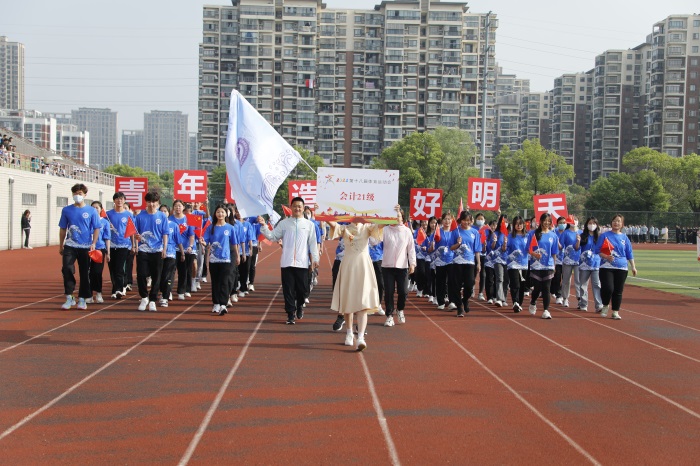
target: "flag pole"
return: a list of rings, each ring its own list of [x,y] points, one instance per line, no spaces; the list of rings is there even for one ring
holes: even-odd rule
[[[318,176],[317,171],[312,168],[304,158],[297,152],[298,156],[299,156],[299,160],[303,162],[316,176]]]

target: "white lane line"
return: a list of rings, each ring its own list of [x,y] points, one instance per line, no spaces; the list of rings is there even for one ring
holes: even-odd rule
[[[28,307],[33,305],[51,300],[65,295],[60,294],[55,296],[54,296],[27,304],[13,308],[7,310],[1,311],[0,310],[0,315]]]
[[[389,453],[392,465],[397,466],[401,465],[397,451],[390,432],[387,421],[382,408],[367,364],[363,354],[359,352],[359,357],[362,365],[371,395],[377,418],[384,436]]]
[[[633,277],[628,277],[629,279],[649,282],[666,285],[680,288],[698,291],[699,289],[695,287],[690,287],[682,285],[671,283],[660,281],[638,277],[635,277],[631,276]]]
[[[30,342],[43,336],[79,321],[86,318],[112,307],[120,303],[118,302],[110,305],[106,306],[101,309],[91,312],[71,321],[65,323],[59,326],[39,334],[1,350],[0,349],[0,354]],[[60,311],[63,312],[71,312],[69,311]]]
[[[415,304],[411,303],[417,310],[444,334],[458,347],[474,361],[485,371],[507,389],[510,393],[530,410],[534,414],[564,439],[572,447],[593,464],[599,465],[602,464],[598,461],[580,445],[565,433],[552,421],[551,421],[534,406],[529,402],[504,380],[482,362],[481,360],[468,350],[430,317],[419,308]]]
[[[603,365],[595,361],[572,350],[566,346],[559,343],[543,334],[504,314],[502,314],[490,309],[486,305],[478,304],[482,307],[494,313],[503,317],[546,340],[554,345],[591,364],[623,380],[672,405],[694,417],[700,420],[700,414],[661,394]]]
[[[206,295],[196,303],[187,308],[134,345],[117,356],[69,388],[61,394],[12,426],[0,434],[0,441],[31,421],[33,419],[59,402],[64,398],[114,364],[128,355],[134,350],[146,342],[163,329],[168,326],[184,314],[201,302],[210,295]]]
[[[650,315],[635,311],[629,309],[621,308],[621,310],[627,313],[631,313],[646,317],[655,320],[661,321],[677,326],[696,332],[700,332],[700,329],[681,324],[673,321],[661,318],[656,316]]]
[[[215,398],[192,439],[187,449],[178,464],[182,466],[186,465],[190,460],[202,438],[209,424],[233,378],[244,358],[250,345],[257,334],[275,300],[279,294],[281,287],[280,285],[268,306],[251,335],[250,335],[232,368],[220,388]]]

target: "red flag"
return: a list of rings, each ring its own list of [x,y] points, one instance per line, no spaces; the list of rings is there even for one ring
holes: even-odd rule
[[[600,253],[603,254],[608,255],[612,255],[612,253],[614,249],[614,247],[607,237],[606,237],[601,247]]]
[[[202,228],[203,232],[204,231],[209,227],[211,226],[211,222],[208,218],[207,220],[204,224]]]
[[[195,236],[200,239],[203,235],[206,229],[211,226],[211,222],[208,218],[207,221],[203,224],[201,228],[195,227]],[[200,217],[202,220],[204,219]]]
[[[179,224],[179,230],[180,234],[184,234],[188,227],[187,225],[183,224]]]
[[[288,207],[284,205],[282,205],[282,207],[284,215],[288,216],[292,216],[292,210]]]
[[[461,213],[464,209],[463,206],[463,202],[462,198],[460,198],[460,202],[458,211],[457,215],[458,219]]]
[[[96,263],[102,263],[103,261],[103,255],[102,251],[98,250],[93,250],[88,253],[89,256],[92,261]]]
[[[573,216],[574,215],[568,215],[566,218],[566,223],[572,225],[576,224],[575,223],[575,220]]]
[[[526,232],[530,230],[531,226],[531,222],[529,220],[525,222],[525,228]]]
[[[433,237],[434,242],[439,242],[441,239],[441,231],[440,233],[441,228],[439,226],[434,233],[434,239]]]
[[[425,231],[422,229],[424,228],[419,228],[416,239],[418,245],[422,245],[425,241],[427,237]]]
[[[108,218],[108,217],[105,210],[103,209],[101,209],[100,213],[100,217],[103,218]]]
[[[456,222],[455,218],[452,218],[452,221],[450,227],[450,231],[453,231],[457,229],[458,227],[457,220]]]
[[[508,233],[508,228],[505,221],[502,220],[500,226],[500,231],[503,235],[507,235]]]
[[[530,253],[531,253],[535,252],[538,248],[539,246],[535,234],[533,234],[530,241],[529,248],[528,248]]]
[[[481,243],[484,244],[486,243],[487,235],[487,233],[486,233],[489,228],[489,226],[488,225],[484,225],[479,230],[481,238]]]
[[[193,214],[185,214],[186,216],[186,221],[189,226],[194,226],[196,230],[197,229],[201,229],[203,221],[203,217],[199,215]]]
[[[127,217],[127,223],[124,234],[124,238],[128,238],[138,233],[138,232],[135,226],[131,217]]]

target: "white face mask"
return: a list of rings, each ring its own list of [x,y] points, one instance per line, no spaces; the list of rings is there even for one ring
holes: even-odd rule
[[[74,202],[79,204],[83,202],[84,198],[83,196],[79,195],[74,195],[73,198]]]
[[[596,224],[588,224],[587,227],[590,232],[592,232],[596,230],[597,226]]]
[[[484,225],[484,220],[476,220],[476,225],[480,227]]]

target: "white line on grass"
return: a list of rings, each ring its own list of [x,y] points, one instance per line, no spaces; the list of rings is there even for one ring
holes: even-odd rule
[[[655,280],[637,277],[631,276],[633,277],[628,277],[629,279],[645,281],[655,283],[686,289],[699,291],[699,289],[695,287],[690,287],[673,283],[664,282]]]

